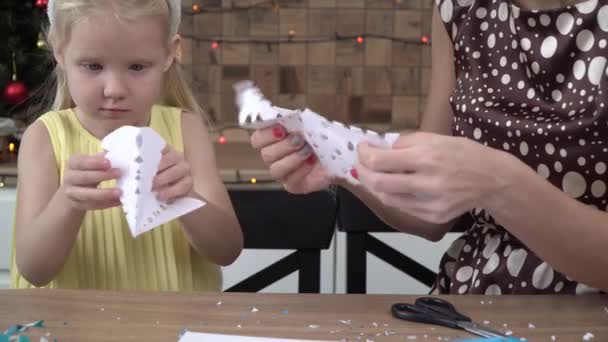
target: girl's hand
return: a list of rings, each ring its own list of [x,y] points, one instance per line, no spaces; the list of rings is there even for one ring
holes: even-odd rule
[[[104,152],[93,156],[85,155],[74,155],[68,160],[63,182],[60,189],[65,195],[72,206],[79,210],[91,210],[104,209],[120,205],[120,199],[121,191],[117,188],[98,188],[99,184],[104,181],[118,178],[120,175],[120,171],[116,169],[112,169],[109,161],[104,156]]]
[[[153,181],[152,191],[157,192],[157,198],[162,201],[170,202],[177,198],[188,196],[194,196],[193,189],[193,179],[189,162],[185,159],[183,154],[174,150],[171,146],[167,145],[164,150],[159,166],[158,171]]]
[[[413,133],[401,136],[391,149],[378,149],[365,144],[359,146],[359,164],[357,168],[360,182],[366,187],[386,205],[396,208],[431,223],[445,223],[476,207],[483,207],[486,201],[492,200],[509,186],[513,168],[517,166],[516,159],[506,153],[485,146],[465,138],[425,133]]]
[[[255,149],[260,150],[263,161],[268,165],[271,176],[276,180],[282,183],[285,189],[290,192],[299,194],[318,191],[327,187],[331,184],[332,180],[323,166],[317,160],[311,147],[307,144],[302,136],[296,133],[292,133],[288,135],[284,128],[280,125],[255,131],[251,137],[251,144]]]

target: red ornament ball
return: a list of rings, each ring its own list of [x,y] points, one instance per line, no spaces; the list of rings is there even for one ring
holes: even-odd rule
[[[35,5],[37,8],[44,9],[48,6],[48,0],[36,0]]]
[[[3,93],[4,100],[8,103],[12,105],[16,105],[24,101],[27,97],[29,92],[27,86],[23,83],[19,81],[10,81],[6,86]]]

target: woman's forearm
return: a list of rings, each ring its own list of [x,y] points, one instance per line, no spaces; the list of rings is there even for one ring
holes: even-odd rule
[[[502,192],[487,200],[486,208],[496,221],[507,229],[544,260],[557,270],[578,281],[608,291],[608,255],[605,248],[608,243],[608,213],[575,200],[542,178],[519,161],[514,161],[520,165],[504,176],[509,177],[511,185]]]
[[[455,222],[449,222],[445,224],[435,224],[423,221],[402,211],[397,208],[387,206],[371,193],[363,187],[358,185],[353,185],[345,181],[337,181],[338,185],[348,190],[364,202],[383,222],[397,230],[407,233],[419,236],[432,241],[439,241],[452,227]]]

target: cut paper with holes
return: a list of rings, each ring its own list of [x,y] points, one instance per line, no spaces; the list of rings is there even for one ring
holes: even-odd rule
[[[260,342],[264,341],[273,342],[324,342],[322,341],[288,339],[276,338],[256,337],[229,335],[216,334],[198,333],[187,331],[179,340],[179,342]]]
[[[289,132],[299,132],[312,148],[319,161],[331,174],[345,179],[354,184],[358,183],[357,179],[352,175],[351,171],[358,162],[357,146],[362,142],[366,142],[377,147],[390,148],[399,137],[398,133],[379,134],[371,130],[366,130],[353,126],[348,126],[336,121],[330,121],[309,109],[299,110],[292,110],[274,106],[263,95],[259,89],[250,81],[243,81],[235,84],[236,100],[239,111],[239,125],[244,128],[255,129],[266,128],[280,123]]]
[[[102,142],[102,148],[107,152],[106,157],[111,163],[112,167],[120,170],[121,175],[116,184],[122,191],[120,199],[131,233],[135,237],[169,221],[201,207],[207,204],[199,199],[183,197],[168,203],[158,200],[152,190],[153,178],[157,173],[163,150],[166,144],[162,137],[152,129],[148,127],[123,126],[106,136]]]

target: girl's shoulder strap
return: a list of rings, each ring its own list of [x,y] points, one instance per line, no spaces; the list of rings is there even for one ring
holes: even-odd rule
[[[61,165],[61,151],[65,150],[66,142],[66,130],[68,130],[71,125],[71,120],[73,113],[71,109],[65,109],[67,110],[53,111],[49,111],[38,118],[45,126],[48,132],[58,166]]]
[[[183,144],[183,138],[181,120],[183,109],[177,107],[173,107],[160,105],[156,105],[152,107],[151,116],[150,127],[154,129],[157,133],[161,135],[165,141],[178,151],[183,152],[184,149]]]
[[[50,130],[59,128],[61,126],[69,122],[69,117],[72,110],[70,109],[66,109],[64,110],[54,111],[50,111],[40,116],[37,120],[42,121],[51,134]]]

